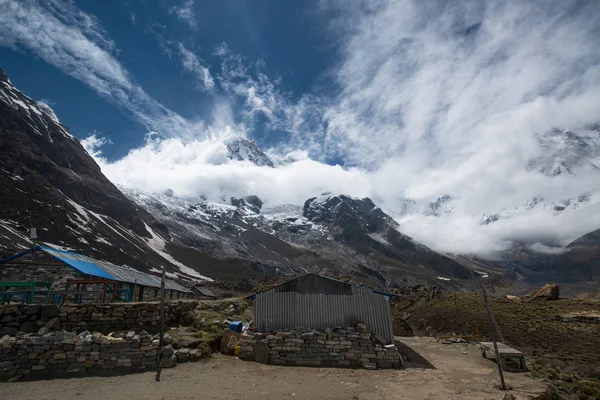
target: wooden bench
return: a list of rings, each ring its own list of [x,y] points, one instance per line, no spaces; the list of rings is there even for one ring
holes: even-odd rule
[[[519,368],[515,371],[527,371],[524,353],[518,350],[512,348],[502,343],[497,343],[498,348],[499,356],[500,357],[496,356],[496,360],[500,359],[502,363],[503,369],[508,371],[516,369],[507,369],[505,360],[510,359],[517,359],[519,363]],[[494,353],[494,347],[493,342],[480,342],[479,344],[481,352],[483,358],[487,358],[486,352],[490,352]]]

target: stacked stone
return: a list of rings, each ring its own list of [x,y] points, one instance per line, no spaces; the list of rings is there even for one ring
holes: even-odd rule
[[[32,333],[47,325],[49,331],[61,329],[66,330],[77,330],[88,329],[107,333],[116,330],[143,329],[157,331],[160,317],[158,301],[149,303],[79,304],[66,304],[59,308],[57,305],[16,305],[0,306],[0,336],[9,335],[13,336],[18,332]],[[179,324],[188,312],[198,307],[198,301],[190,300],[180,300],[166,303],[165,312],[165,319],[167,324]]]
[[[260,334],[247,334],[242,337],[240,353],[240,359],[283,365],[337,367],[364,368],[368,369],[385,368],[399,368],[401,364],[400,354],[394,344],[386,345],[384,339],[377,335],[370,332],[364,324],[360,324],[355,328],[345,328],[327,329],[323,332],[315,330],[302,332],[303,331],[278,332],[270,335]]]
[[[5,336],[0,339],[0,378],[9,378],[15,376],[44,376],[53,375],[57,376],[72,373],[78,373],[90,371],[130,371],[151,368],[156,366],[157,341],[153,341],[151,335],[144,331],[137,334],[132,331],[122,334],[110,336],[84,331],[78,335],[67,332],[54,332],[39,336],[32,334],[14,337]]]

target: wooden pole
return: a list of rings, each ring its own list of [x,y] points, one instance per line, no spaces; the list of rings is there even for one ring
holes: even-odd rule
[[[166,270],[164,265],[162,266],[161,285],[161,290],[160,313],[160,328],[159,345],[157,353],[157,362],[158,368],[156,376],[154,381],[160,382],[161,370],[160,364],[161,356],[162,351],[164,343],[164,330],[165,326],[164,321],[165,296],[165,278]]]
[[[501,357],[498,348],[496,337],[496,333],[495,324],[493,323],[493,319],[491,311],[489,307],[487,295],[484,285],[482,283],[482,289],[484,300],[484,302],[487,314],[491,332],[492,340],[494,346],[494,350],[496,355],[496,361],[500,377],[501,385],[502,390],[506,390]]]

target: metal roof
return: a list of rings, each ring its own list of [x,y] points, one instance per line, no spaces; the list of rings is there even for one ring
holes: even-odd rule
[[[35,249],[41,250],[64,263],[74,268],[84,274],[117,281],[121,282],[132,283],[143,286],[160,288],[161,284],[161,278],[157,276],[136,270],[130,267],[124,266],[118,266],[109,262],[95,259],[87,256],[69,251],[60,250],[47,246],[37,246]],[[187,293],[191,293],[191,291],[183,286],[173,281],[165,279],[165,288],[169,290],[174,290]],[[33,250],[33,248],[7,258],[0,260],[0,264],[4,263],[19,257]]]
[[[67,264],[85,274],[108,279],[117,280],[109,273],[105,271],[100,267],[91,259],[86,256],[62,250],[60,250],[45,246],[38,246],[41,250]]]
[[[210,289],[203,287],[198,287],[196,286],[192,288],[192,291],[196,291],[200,294],[207,297],[216,297],[216,296]]]
[[[253,299],[259,294],[272,290],[283,291],[327,290],[331,294],[352,294],[351,287],[358,287],[370,290],[376,294],[390,298],[396,297],[396,295],[348,282],[315,273],[307,273],[307,274],[295,277],[285,282],[260,291],[246,297],[246,298]]]

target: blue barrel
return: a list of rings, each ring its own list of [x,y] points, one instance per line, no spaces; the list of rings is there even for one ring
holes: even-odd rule
[[[235,332],[240,333],[242,332],[243,324],[243,322],[241,321],[234,321],[229,324],[229,329]]]

